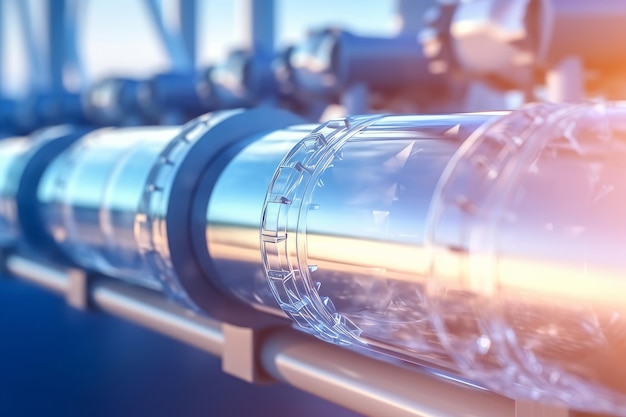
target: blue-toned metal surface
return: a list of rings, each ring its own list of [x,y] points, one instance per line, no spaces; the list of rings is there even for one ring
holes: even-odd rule
[[[198,0],[178,0],[178,9],[181,35],[192,67],[197,65],[198,40],[197,38],[198,16],[199,7]]]
[[[48,50],[50,89],[54,92],[60,93],[64,91],[64,70],[67,52],[66,31],[66,10],[69,5],[67,0],[48,0],[47,3],[48,20],[47,24],[48,34],[47,36],[49,44]]]
[[[275,23],[275,8],[276,0],[246,0],[243,2],[246,9],[243,13],[247,13],[249,21],[246,22],[249,29],[248,38],[249,47],[255,52],[270,53],[275,50],[275,40],[276,36]]]

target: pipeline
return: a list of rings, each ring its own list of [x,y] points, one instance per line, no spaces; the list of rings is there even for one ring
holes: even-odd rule
[[[326,341],[450,371],[508,397],[563,405],[580,410],[626,415],[626,367],[621,360],[626,332],[622,299],[626,256],[626,145],[626,105],[618,103],[573,105],[532,105],[517,111],[433,116],[356,116],[311,126],[285,111],[262,109],[207,114],[181,127],[102,129],[83,135],[49,162],[21,156],[19,165],[44,172],[17,187],[0,187],[3,200],[18,208],[0,212],[0,225],[11,225],[1,243],[24,250],[42,247],[42,241],[64,254],[67,263],[162,291],[185,306],[232,324],[250,327],[270,316],[292,321],[299,328]],[[6,152],[15,142],[0,141],[0,170],[7,179],[14,156]],[[19,190],[31,190],[31,200],[17,197]],[[43,226],[37,233],[29,226],[32,221]]]

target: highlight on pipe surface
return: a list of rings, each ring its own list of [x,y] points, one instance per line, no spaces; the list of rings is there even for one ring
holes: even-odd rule
[[[138,127],[118,129],[99,129],[81,138],[69,149],[52,162],[44,174],[36,195],[44,218],[47,231],[62,251],[76,264],[86,269],[158,289],[160,284],[147,267],[135,237],[134,226],[141,194],[145,187],[148,175],[154,164],[158,162],[159,153],[180,131],[179,127]]]
[[[624,301],[626,261],[626,107],[622,104],[571,106],[546,105],[526,108],[498,121],[467,142],[449,165],[433,198],[428,225],[429,273],[427,305],[441,341],[467,376],[484,381],[488,387],[512,396],[566,404],[574,408],[622,414],[626,413],[626,366],[622,360],[626,343],[626,325]]]
[[[66,125],[60,125],[52,127],[44,128],[34,132],[29,136],[6,138],[0,142],[0,247],[14,247],[23,243],[26,239],[29,244],[39,251],[57,253],[52,247],[52,242],[43,234],[44,223],[35,200],[36,190],[46,168],[57,156],[61,154],[78,139],[88,132],[89,128]]]
[[[9,222],[11,242],[22,239],[19,233],[29,222],[14,223],[16,209],[22,219],[35,219],[41,230],[71,261],[85,269],[161,290],[176,300],[234,325],[253,326],[268,317],[291,317],[299,328],[334,343],[376,350],[393,357],[450,371],[506,396],[565,405],[575,409],[626,415],[626,367],[621,359],[626,343],[623,300],[626,252],[626,105],[620,103],[573,105],[538,105],[511,112],[431,116],[355,116],[318,125],[300,125],[300,118],[277,110],[232,111],[203,116],[182,127],[103,129],[63,141],[47,159],[28,157],[39,142],[0,141],[0,169],[10,181],[0,184],[0,220]],[[31,193],[14,194],[13,179],[21,177],[19,190],[33,189]],[[36,241],[31,229],[23,238]],[[24,162],[28,170],[13,170]]]
[[[281,308],[304,330],[331,342],[372,347],[401,358],[449,367],[503,395],[565,405],[576,409],[626,415],[625,365],[621,359],[626,345],[623,295],[626,285],[626,107],[622,104],[575,105],[540,105],[492,118],[463,144],[434,154],[431,142],[401,140],[406,131],[419,138],[421,121],[408,122],[401,130],[384,130],[384,117],[376,134],[367,133],[377,120],[351,119],[332,121],[309,134],[281,162],[268,191],[264,205],[260,236],[266,278]]]

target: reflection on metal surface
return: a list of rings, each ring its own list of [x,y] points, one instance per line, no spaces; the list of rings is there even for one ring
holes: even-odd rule
[[[39,197],[47,222],[48,229],[61,248],[78,264],[86,268],[155,287],[160,286],[146,268],[136,243],[134,233],[134,223],[141,195],[148,173],[157,160],[160,151],[178,132],[179,128],[159,127],[155,128],[131,128],[116,130],[100,130],[84,137],[50,166],[40,185]]]
[[[228,318],[243,312],[231,325],[254,328],[270,315],[293,318],[297,326],[325,340],[445,369],[507,396],[569,406],[577,409],[624,414],[626,369],[620,365],[626,334],[622,299],[626,225],[624,162],[626,158],[626,105],[605,105],[541,105],[513,112],[436,116],[363,116],[331,121],[320,126],[289,126],[272,119],[289,116],[271,111],[232,112],[203,117],[182,128],[103,130],[87,135],[48,166],[34,206],[42,209],[47,229],[62,249],[81,267],[163,290],[172,298]],[[157,316],[111,300],[110,307],[132,317]],[[53,278],[48,285],[61,288]]]

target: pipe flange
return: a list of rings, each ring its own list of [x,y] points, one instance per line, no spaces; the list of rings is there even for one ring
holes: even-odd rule
[[[336,158],[341,158],[341,148],[352,136],[376,121],[382,116],[363,117],[332,120],[314,130],[294,147],[280,164],[272,180],[265,199],[260,231],[260,241],[261,253],[268,283],[280,307],[302,330],[311,333],[324,340],[339,344],[363,344],[360,338],[361,329],[348,318],[338,312],[330,298],[320,296],[318,291],[321,284],[314,279],[316,266],[308,263],[305,240],[302,235],[306,234],[306,220],[308,211],[317,209],[311,198],[320,180],[320,176]]]
[[[177,275],[172,262],[169,242],[167,232],[166,216],[172,187],[173,178],[181,168],[183,161],[195,143],[217,123],[234,112],[225,113],[212,113],[201,117],[186,125],[181,133],[175,138],[162,150],[148,176],[135,219],[134,229],[135,237],[140,251],[150,269],[163,285],[170,296],[180,302],[189,306],[193,304],[184,290],[179,284]]]
[[[234,110],[205,115],[187,124],[178,136],[165,147],[148,176],[134,225],[135,238],[146,263],[151,271],[162,283],[165,291],[173,298],[193,309],[202,311],[216,318],[231,324],[245,326],[254,324],[256,314],[251,309],[224,294],[203,271],[194,251],[195,241],[188,236],[194,235],[193,229],[197,227],[204,229],[205,225],[193,224],[193,207],[201,192],[205,196],[211,193],[211,185],[206,183],[199,189],[200,182],[211,163],[230,147],[263,132],[279,129],[302,121],[288,112],[265,108],[259,108],[250,111]]]

